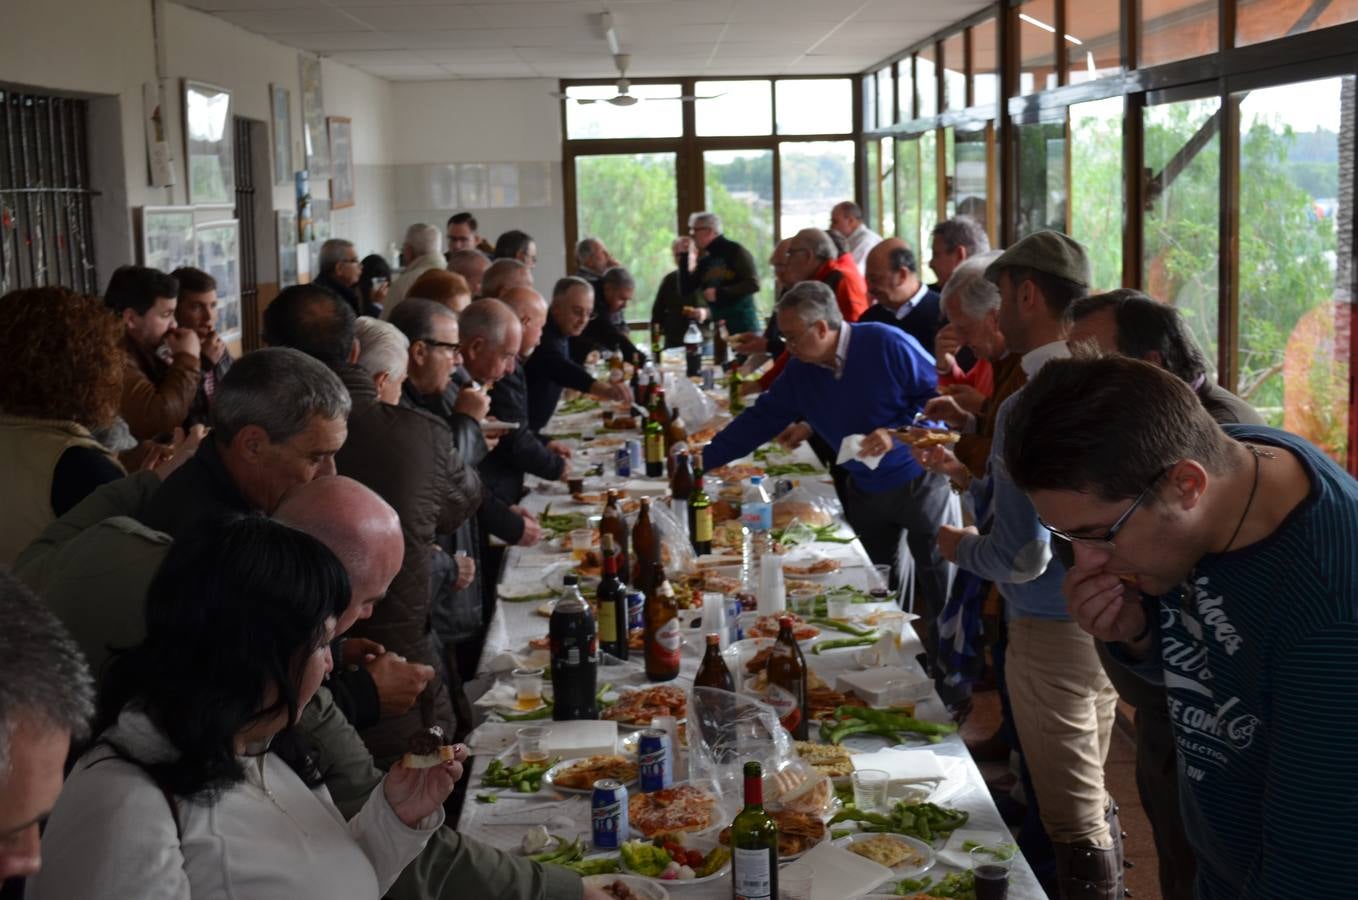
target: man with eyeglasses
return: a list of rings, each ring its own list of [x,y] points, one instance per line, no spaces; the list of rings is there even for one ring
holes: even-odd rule
[[[679,268],[680,291],[685,296],[699,292],[708,304],[713,322],[725,321],[730,334],[753,332],[759,325],[754,299],[759,287],[758,276],[753,258],[747,249],[722,234],[722,220],[714,212],[697,212],[689,218],[689,232],[701,255],[693,264]]]
[[[1004,679],[1024,763],[1021,774],[1055,852],[1057,888],[1061,897],[1122,897],[1122,855],[1117,810],[1104,788],[1103,772],[1118,698],[1102,667],[1092,639],[1069,616],[1061,589],[1066,568],[1053,556],[1049,536],[1027,496],[1018,489],[1003,466],[1005,422],[1024,391],[1020,389],[999,405],[986,478],[977,480],[946,450],[915,451],[921,462],[966,487],[972,500],[988,511],[994,522],[988,534],[946,526],[939,528],[939,550],[960,567],[995,584],[1006,603],[1008,642],[1004,663]],[[1062,233],[1042,230],[1015,243],[987,267],[984,275],[999,286],[1000,299],[997,322],[1009,351],[1020,354],[1020,366],[1030,380],[1051,360],[1068,357],[1066,313],[1071,304],[1087,294],[1091,273],[1083,246]]]
[[[1091,634],[1109,643],[1115,657],[1166,692],[1177,745],[1185,831],[1198,857],[1197,898],[1348,897],[1354,892],[1335,860],[1350,860],[1358,846],[1353,826],[1358,737],[1358,573],[1353,564],[1358,538],[1358,483],[1322,451],[1296,435],[1259,425],[1218,425],[1189,384],[1147,361],[1109,357],[1052,362],[1026,387],[1007,426],[1005,464],[1051,530],[1073,541],[1074,562],[1063,584],[1072,617]]]
[[[362,267],[355,245],[348,240],[333,238],[322,243],[318,257],[319,275],[312,281],[329,289],[346,301],[357,316],[365,314],[362,301],[355,289],[361,277]]]
[[[473,250],[485,255],[493,254],[494,247],[479,235],[477,219],[469,212],[464,211],[452,215],[446,222],[446,238],[450,264],[452,254],[465,250]]]
[[[554,414],[563,389],[568,388],[612,402],[627,403],[632,399],[627,383],[596,380],[586,369],[571,359],[569,341],[582,333],[594,315],[594,289],[586,280],[575,276],[566,276],[556,283],[540,345],[525,365],[528,406],[528,425],[535,433],[540,432]]]

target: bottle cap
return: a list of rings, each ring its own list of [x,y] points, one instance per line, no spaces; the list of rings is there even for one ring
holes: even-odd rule
[[[788,615],[779,616],[779,623],[780,627],[792,628],[794,624],[794,620],[792,616]]]
[[[720,642],[720,635],[716,633],[710,633],[706,635],[706,644],[709,646],[719,646]]]
[[[752,475],[750,478],[750,483],[753,485],[758,485],[762,484],[763,479],[763,475]]]
[[[563,586],[574,586],[578,585],[578,576],[575,574],[566,574],[563,578]]]

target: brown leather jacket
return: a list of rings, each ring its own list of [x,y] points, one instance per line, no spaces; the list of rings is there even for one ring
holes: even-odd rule
[[[149,354],[125,338],[123,383],[120,413],[126,421],[133,436],[140,440],[151,440],[184,424],[199,387],[201,375],[199,358],[185,353],[176,354],[172,364],[167,364],[153,354]]]
[[[400,515],[405,541],[405,555],[402,567],[370,619],[356,623],[350,635],[368,638],[411,660],[440,668],[432,638],[430,582],[431,548],[436,534],[449,534],[476,513],[481,497],[481,483],[474,467],[467,465],[455,448],[448,424],[423,411],[380,403],[370,376],[356,366],[346,366],[337,371],[353,398],[347,440],[335,459],[338,472],[364,484],[388,501]],[[387,766],[406,751],[409,738],[427,726],[438,723],[450,736],[456,729],[446,685],[437,676],[407,714],[384,719],[361,734],[379,765]]]

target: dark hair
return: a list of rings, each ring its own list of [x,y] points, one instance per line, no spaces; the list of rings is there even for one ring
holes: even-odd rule
[[[131,309],[139,315],[145,315],[159,298],[178,299],[179,286],[175,278],[159,270],[142,266],[125,265],[116,269],[112,275],[105,292],[104,301],[109,308],[120,315],[125,309]]]
[[[1002,269],[1008,273],[1012,284],[1017,288],[1024,281],[1032,281],[1042,294],[1049,310],[1055,316],[1064,319],[1071,304],[1088,295],[1087,287],[1050,273],[1022,266],[1012,266]]]
[[[611,285],[617,288],[634,288],[636,283],[634,278],[626,268],[621,266],[616,266],[610,268],[603,273],[600,280],[602,285],[607,286]]]
[[[533,238],[525,232],[518,230],[510,230],[500,235],[495,243],[494,254],[495,259],[508,258],[515,258],[521,252],[526,251],[529,244],[534,242]]]
[[[178,796],[210,798],[245,777],[234,743],[240,730],[285,712],[290,725],[299,711],[298,681],[305,658],[325,641],[325,619],[340,616],[350,600],[351,584],[339,558],[316,538],[257,515],[208,520],[174,543],[146,591],[146,636],[135,648],[115,653],[102,682],[96,733],[106,732],[128,705],[147,714],[178,752],[171,761],[142,761],[115,744],[113,748],[143,767],[157,783]],[[269,693],[276,692],[273,702],[265,706]]]
[[[833,229],[826,229],[825,233],[834,246],[837,256],[841,256],[848,252],[848,247],[847,238]]]
[[[1096,358],[1077,358],[1049,361],[1021,392],[1009,414],[1004,435],[1005,463],[1016,485],[1026,492],[1046,490],[1088,493],[1109,502],[1136,497],[1162,472],[1180,460],[1192,458],[1217,475],[1232,469],[1231,441],[1185,383],[1157,366],[1121,355]]]
[[[318,360],[333,370],[348,362],[355,336],[355,314],[347,302],[323,286],[311,284],[302,284],[284,288],[266,309],[263,318],[264,341],[272,346],[295,348]]]
[[[1136,290],[1124,288],[1082,298],[1073,303],[1068,312],[1070,321],[1074,322],[1106,309],[1112,309],[1117,330],[1117,352],[1133,358],[1143,359],[1150,353],[1158,353],[1165,369],[1192,386],[1207,375],[1207,365],[1204,355],[1192,337],[1180,313],[1170,305],[1159,302]]]
[[[476,218],[469,212],[460,212],[450,216],[446,224],[447,226],[464,224],[469,226],[473,233],[477,232],[479,228]]]
[[[912,273],[917,273],[918,269],[917,259],[912,249],[906,245],[892,248],[889,255],[889,264],[892,271],[896,271],[902,268],[906,268]]]
[[[938,223],[931,231],[931,238],[941,238],[947,251],[952,252],[959,247],[965,247],[970,257],[987,252],[991,249],[988,236],[980,223],[969,216],[958,215]]]
[[[442,303],[422,298],[409,297],[392,310],[389,322],[406,336],[412,344],[417,341],[427,341],[433,338],[433,327],[435,319],[442,317],[451,318],[455,323],[458,319],[457,314]]]
[[[378,254],[371,254],[362,260],[360,278],[357,288],[363,299],[367,303],[371,303],[372,279],[377,278],[391,279],[391,269],[385,258]]]
[[[565,276],[558,279],[554,284],[551,298],[553,302],[566,295],[569,291],[583,287],[590,290],[592,297],[593,286],[583,278],[576,276]]]
[[[217,281],[212,275],[200,269],[185,266],[178,268],[171,273],[171,277],[177,281],[179,289],[178,296],[188,293],[205,293],[217,290]]]
[[[316,416],[326,419],[347,418],[353,406],[350,394],[334,371],[321,362],[296,349],[284,347],[266,347],[246,354],[233,364],[219,385],[211,412],[213,439],[220,445],[227,446],[244,427],[254,425],[264,430],[270,442],[281,443],[304,431]]]

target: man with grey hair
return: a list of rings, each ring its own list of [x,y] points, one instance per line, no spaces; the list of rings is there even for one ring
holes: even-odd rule
[[[578,269],[574,274],[594,284],[598,282],[607,270],[622,265],[612,257],[601,240],[593,236],[585,238],[578,242],[575,255]]]
[[[941,290],[958,266],[967,259],[990,251],[990,241],[983,226],[973,218],[962,214],[939,222],[931,232],[931,257],[928,263],[939,281],[930,287],[934,290]]]
[[[884,239],[865,225],[862,208],[855,202],[845,200],[832,207],[830,218],[830,228],[843,237],[847,245],[849,254],[860,273],[866,275],[866,261],[868,253]]]
[[[389,320],[392,312],[404,300],[415,281],[428,270],[446,268],[446,261],[441,251],[441,235],[438,228],[430,224],[419,223],[408,226],[400,255],[404,263],[401,275],[390,287],[384,305],[383,318]]]
[[[703,455],[706,468],[716,468],[750,453],[800,418],[837,454],[861,439],[862,449],[843,465],[847,475],[842,498],[846,516],[875,564],[895,564],[903,534],[915,563],[915,608],[941,610],[951,572],[935,545],[936,534],[947,513],[951,496],[947,480],[925,472],[904,445],[895,445],[886,430],[908,425],[934,392],[936,379],[932,362],[915,341],[897,329],[879,323],[845,323],[831,289],[821,282],[800,282],[783,295],[775,310],[778,327],[791,358],[783,373],[759,399],[714,437]]]
[[[709,306],[712,319],[717,322],[725,321],[728,331],[733,334],[754,331],[760,327],[753,297],[760,287],[754,259],[746,248],[722,235],[722,222],[719,216],[710,212],[698,212],[689,217],[689,232],[701,255],[695,262],[690,256],[679,269],[679,286],[681,295],[701,294]]]
[[[84,657],[62,624],[31,592],[10,575],[0,571],[0,703],[0,882],[34,875],[41,866],[39,827],[54,805],[62,784],[64,767],[72,742],[84,740],[94,708],[94,685]]]
[[[333,291],[350,305],[356,316],[364,313],[362,301],[355,289],[362,275],[362,265],[354,244],[350,241],[338,238],[332,238],[322,243],[318,256],[318,275],[313,279],[313,283],[321,285]]]
[[[480,297],[502,298],[506,292],[514,288],[534,288],[534,280],[531,268],[519,260],[507,258],[496,259],[485,271],[481,284]]]
[[[612,402],[631,402],[631,392],[626,383],[596,380],[589,372],[570,358],[569,340],[581,334],[592,317],[594,310],[593,288],[583,279],[568,275],[556,283],[541,343],[524,367],[527,383],[528,425],[535,433],[540,432],[554,414],[563,390],[568,388]]]
[[[360,317],[356,323],[356,336],[359,346],[357,365],[371,376],[380,402],[395,404],[400,402],[401,389],[407,377],[409,340],[400,330],[390,323],[370,317]]]
[[[466,281],[474,299],[482,295],[483,278],[492,263],[489,257],[478,250],[471,249],[453,251],[448,257],[447,270],[462,276]]]
[[[636,285],[633,276],[622,266],[614,266],[606,271],[595,285],[595,301],[594,316],[579,336],[570,340],[571,358],[577,362],[584,363],[591,353],[602,352],[620,353],[629,362],[639,358],[643,362],[648,358],[629,338],[625,309],[634,297]]]

